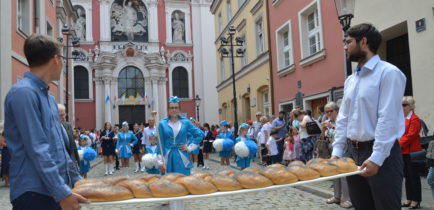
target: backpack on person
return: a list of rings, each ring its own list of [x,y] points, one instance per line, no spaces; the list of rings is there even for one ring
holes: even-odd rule
[[[434,167],[434,140],[431,140],[428,145],[428,147],[426,151],[427,165],[431,167]]]
[[[311,117],[309,116],[311,120],[311,122],[307,122],[306,125],[306,130],[309,135],[317,135],[322,133],[321,129],[318,122]]]

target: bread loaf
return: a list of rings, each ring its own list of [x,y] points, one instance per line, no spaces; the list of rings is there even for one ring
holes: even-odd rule
[[[316,171],[303,165],[293,165],[288,167],[288,171],[296,175],[298,179],[302,181],[307,180],[315,179],[320,177],[320,174]]]
[[[296,182],[298,180],[297,176],[291,173],[285,169],[283,169],[275,167],[267,167],[267,168],[260,172],[260,174],[271,180],[273,183],[278,185],[283,184],[288,184]]]
[[[170,173],[168,174],[167,174],[161,177],[161,180],[167,180],[173,182],[177,180],[178,178],[186,176],[184,174],[176,173]]]
[[[248,171],[256,173],[260,173],[261,170],[258,168],[246,168],[242,170],[244,171]]]
[[[205,179],[203,180],[209,181],[211,180],[212,174],[200,172],[198,172],[191,175],[192,176],[198,178]]]
[[[193,176],[188,176],[184,177],[180,177],[174,182],[183,185],[190,193],[194,195],[201,194],[206,194],[213,193],[217,191],[217,189],[214,185],[209,182],[204,180],[205,179],[195,177]]]
[[[144,180],[146,184],[149,184],[160,179],[161,177],[160,175],[152,174],[147,174],[149,175],[145,175],[140,177],[139,178]]]
[[[126,188],[118,186],[108,185],[103,185],[99,186],[95,185],[96,186],[82,186],[75,188],[72,190],[73,192],[81,195],[89,200],[93,202],[102,202],[117,201],[126,200],[134,198],[134,196],[132,192]]]
[[[74,185],[74,187],[77,187],[87,185],[110,185],[102,179],[94,179],[90,178],[92,179],[84,179],[77,181]]]
[[[278,163],[274,164],[273,164],[269,166],[266,167],[275,167],[283,169],[287,168],[283,165]]]
[[[331,176],[339,174],[338,168],[335,166],[327,163],[313,162],[314,163],[310,163],[308,167],[313,169],[319,173],[322,177],[329,176]]]
[[[297,160],[293,161],[289,164],[289,166],[296,165],[305,165],[304,162]]]
[[[349,160],[339,159],[332,159],[334,160],[329,160],[328,163],[333,165],[337,167],[340,174],[341,173],[346,173],[355,171],[359,168],[356,165]]]
[[[327,163],[328,161],[328,159],[320,158],[317,158],[309,160],[306,164],[308,166],[313,163]]]
[[[128,177],[126,176],[121,176],[117,177],[105,178],[102,180],[107,183],[112,185],[116,185],[118,182],[128,179]]]
[[[156,197],[175,197],[184,196],[189,194],[186,188],[180,184],[175,183],[167,180],[158,180],[149,184],[149,187],[153,196]]]
[[[148,198],[152,197],[152,194],[148,186],[145,182],[145,180],[138,178],[140,179],[129,179],[121,181],[116,184],[118,186],[124,187],[128,189],[132,192],[133,192],[135,198]]]
[[[267,187],[273,185],[273,182],[269,179],[259,174],[247,171],[241,171],[243,172],[239,172],[236,176],[236,178],[240,183],[243,188],[250,189],[260,188]]]
[[[235,172],[232,170],[226,170],[216,173],[220,175],[235,176]]]
[[[241,185],[236,178],[232,176],[222,175],[215,175],[211,177],[211,183],[215,185],[216,188],[220,191],[231,191],[243,189]]]

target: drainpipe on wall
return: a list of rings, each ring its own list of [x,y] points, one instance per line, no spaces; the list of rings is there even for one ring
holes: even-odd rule
[[[274,104],[275,106],[274,98],[274,94],[273,75],[273,67],[272,63],[273,59],[272,60],[271,45],[271,37],[270,39],[271,33],[270,25],[269,8],[268,1],[265,1],[266,6],[267,20],[268,44],[269,63],[270,77],[270,92],[272,105],[271,108],[271,113],[274,114]]]

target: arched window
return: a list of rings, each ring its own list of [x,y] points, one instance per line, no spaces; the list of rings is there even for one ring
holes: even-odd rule
[[[75,66],[74,69],[74,95],[75,99],[89,99],[89,75],[87,69],[82,66]]]
[[[132,66],[128,66],[123,69],[119,74],[118,79],[118,95],[120,98],[124,94],[126,94],[126,97],[132,96],[135,97],[137,96],[137,93],[139,93],[141,97],[144,97],[144,78],[142,72],[137,68]]]
[[[182,67],[176,67],[172,72],[172,92],[174,96],[178,96],[180,98],[188,98],[189,96],[189,88],[188,73],[186,69]]]

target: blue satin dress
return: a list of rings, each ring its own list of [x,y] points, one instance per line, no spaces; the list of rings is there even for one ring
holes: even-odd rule
[[[118,142],[117,140],[116,148],[119,152],[118,158],[131,158],[132,154],[132,147],[130,144],[134,145],[133,146],[138,143],[138,139],[137,138],[132,131],[128,131],[126,135],[125,134],[123,131],[120,131],[118,135]]]
[[[232,132],[228,131],[226,133],[222,132],[219,133],[217,137],[217,138],[224,139],[228,138],[229,139],[233,140],[233,136]],[[232,150],[230,151],[220,151],[219,154],[220,157],[230,157],[232,154]]]
[[[198,128],[192,124],[189,120],[183,117],[179,116],[179,120],[181,124],[181,127],[177,136],[174,136],[173,130],[169,125],[170,117],[164,119],[159,122],[158,130],[163,150],[166,169],[167,173],[180,173],[189,176],[190,174],[190,169],[194,167],[190,159],[187,151],[182,151],[178,148],[184,144],[188,145],[188,141],[187,136],[190,135],[193,143],[199,145],[202,140],[204,136],[203,132]]]
[[[157,156],[160,155],[160,150],[158,146],[159,145],[156,145],[155,150],[154,152],[152,149],[152,145],[150,144],[149,143],[146,147],[146,153],[144,154],[156,154]],[[160,174],[160,172],[159,168],[155,167],[151,168],[146,168],[146,172],[149,174]]]
[[[246,168],[250,167],[250,163],[254,155],[255,154],[249,154],[249,156],[247,157],[242,158],[238,156],[236,158],[237,167],[242,168]],[[237,138],[236,137],[235,144],[243,140],[241,136]],[[245,137],[244,141],[253,141],[247,137]]]

